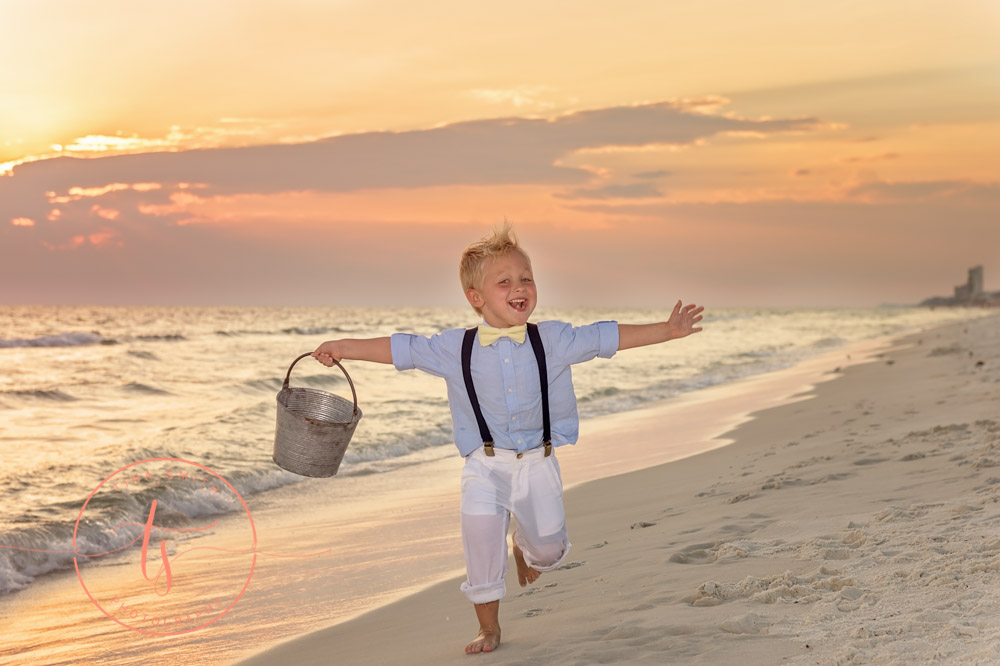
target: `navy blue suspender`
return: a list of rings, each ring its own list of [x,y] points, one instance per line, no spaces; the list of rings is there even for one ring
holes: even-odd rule
[[[477,328],[466,329],[463,341],[461,357],[464,381],[473,409],[484,445],[484,451],[487,456],[494,456],[494,442],[482,413],[472,378],[471,369],[471,356],[474,342],[476,338]],[[543,423],[543,434],[542,438],[546,456],[551,455],[551,443],[548,383],[544,349],[536,324],[528,323],[527,332],[538,366],[541,391]]]

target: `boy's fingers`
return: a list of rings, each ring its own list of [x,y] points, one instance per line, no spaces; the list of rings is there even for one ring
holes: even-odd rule
[[[332,357],[330,354],[323,352],[313,352],[312,355],[317,361],[326,366],[330,368],[333,364],[332,361]]]

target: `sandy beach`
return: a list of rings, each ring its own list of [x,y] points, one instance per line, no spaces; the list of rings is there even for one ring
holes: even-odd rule
[[[523,590],[508,576],[508,594],[500,607],[504,642],[495,654],[467,657],[461,649],[476,631],[473,615],[458,591],[460,577],[448,580],[356,618],[273,647],[240,664],[308,664],[469,663],[470,659],[499,663],[853,663],[996,663],[1000,656],[1000,506],[996,503],[1000,469],[1000,319],[991,316],[903,337],[888,346],[836,362],[830,356],[786,376],[785,383],[813,381],[814,388],[789,398],[773,387],[735,387],[734,401],[758,400],[770,389],[779,404],[736,419],[714,450],[677,461],[591,481],[584,470],[603,459],[621,459],[657,443],[698,437],[683,417],[698,405],[662,405],[629,415],[602,418],[586,425],[580,444],[561,456],[567,483],[566,502],[573,549],[566,565]]]

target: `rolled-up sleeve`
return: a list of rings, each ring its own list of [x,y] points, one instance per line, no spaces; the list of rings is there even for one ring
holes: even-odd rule
[[[411,340],[417,336],[412,334],[396,333],[391,335],[390,340],[392,362],[396,369],[401,371],[406,370],[415,369],[411,352]]]
[[[599,346],[598,357],[609,359],[617,352],[620,344],[618,322],[614,321],[602,321],[595,324],[598,330]]]

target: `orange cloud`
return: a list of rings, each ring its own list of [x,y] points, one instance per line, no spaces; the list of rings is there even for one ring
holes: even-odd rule
[[[119,238],[118,232],[109,228],[102,228],[99,232],[88,235],[87,239],[93,247],[101,248],[114,246],[115,247],[123,247],[124,243]]]
[[[415,189],[400,188],[346,192],[320,192],[312,191],[208,196],[200,197],[190,192],[173,192],[167,205],[139,205],[139,213],[158,217],[179,216],[178,226],[199,223],[238,226],[263,233],[279,233],[290,226],[320,229],[340,224],[364,225],[400,223],[469,224],[493,225],[507,217],[522,223],[546,221],[557,224],[592,225],[598,222],[562,206],[547,186],[510,185],[506,186],[444,186]]]
[[[17,217],[10,220],[13,226],[31,227],[35,226],[35,222],[33,219],[24,217]]]
[[[76,249],[86,243],[86,237],[81,235],[76,235],[71,240],[66,243],[57,245],[43,240],[42,245],[51,251],[63,251]]]
[[[120,211],[115,209],[103,208],[96,204],[91,207],[91,214],[93,214],[110,221],[116,220],[120,215]]]
[[[855,156],[842,158],[840,161],[845,163],[873,162],[897,159],[901,156],[897,153],[893,152],[882,153],[882,154],[866,156]]]
[[[51,251],[69,251],[78,249],[87,245],[100,249],[115,247],[124,247],[124,242],[120,239],[120,235],[116,230],[106,227],[102,227],[99,231],[85,235],[74,235],[67,243],[57,244],[51,243],[43,240],[42,244],[45,248]]]
[[[51,203],[66,203],[86,198],[98,198],[113,192],[132,190],[139,192],[147,192],[157,190],[163,187],[161,183],[148,182],[144,183],[126,183],[117,182],[98,187],[70,187],[63,196],[54,191],[45,192]]]
[[[980,203],[989,203],[994,205],[1000,202],[1000,182],[979,182],[967,179],[959,180],[949,180],[901,181],[892,182],[876,181],[864,182],[846,190],[846,197],[869,203],[902,202],[923,202],[940,199],[962,200],[965,205]]]

